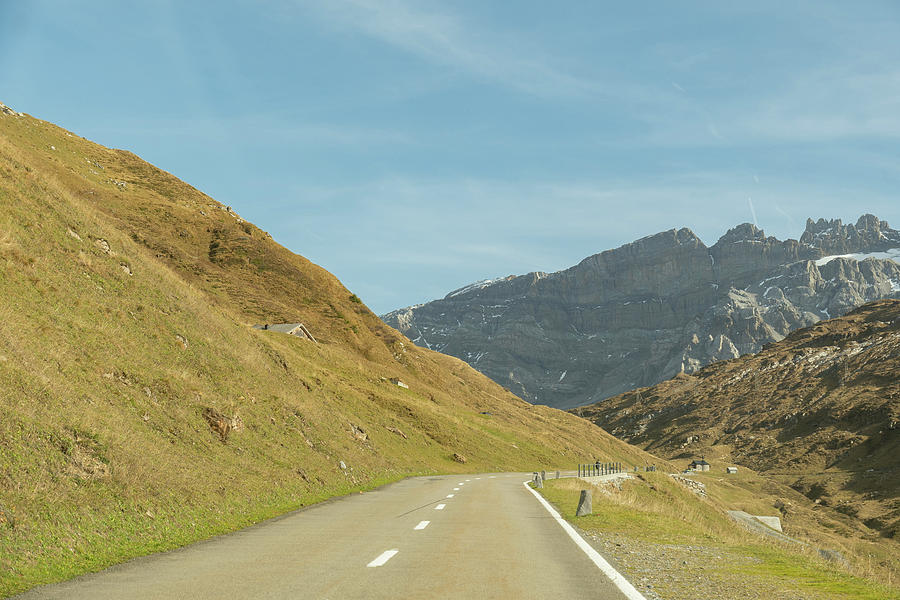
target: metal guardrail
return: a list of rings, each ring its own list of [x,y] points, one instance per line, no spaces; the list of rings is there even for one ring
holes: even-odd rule
[[[633,466],[626,465],[621,462],[603,462],[597,461],[592,463],[578,464],[576,472],[568,471],[565,473],[572,473],[577,477],[590,477],[621,473],[636,472],[642,471],[647,472],[657,471],[656,465]],[[568,474],[562,475],[561,471],[551,471],[549,472],[543,470],[532,472],[532,481],[537,484],[539,478],[542,483],[548,479],[558,479],[562,476],[569,477],[573,476]]]
[[[635,472],[643,471],[646,472],[652,472],[657,470],[656,465],[649,465],[629,467],[620,462],[603,462],[597,461],[593,463],[579,464],[577,471],[577,477],[586,477],[599,476],[618,473]]]
[[[598,461],[594,463],[584,464],[578,464],[578,477],[583,477],[598,476],[616,473],[626,472],[621,462],[608,462],[602,463]]]

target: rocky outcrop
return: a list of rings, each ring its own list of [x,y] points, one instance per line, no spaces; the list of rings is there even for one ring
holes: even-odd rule
[[[835,255],[848,253],[881,251],[900,247],[900,232],[890,228],[886,222],[880,221],[877,217],[868,214],[862,216],[855,225],[843,225],[840,219],[827,221],[823,219],[813,222],[811,218],[807,220],[806,229],[799,242],[813,248],[819,249],[824,255]]]
[[[24,113],[18,112],[4,104],[0,102],[0,114],[4,115],[8,115],[18,117],[22,117],[26,115]]]
[[[455,291],[436,301],[395,311],[381,317],[418,344],[456,356],[531,402],[566,408],[589,404],[629,390],[663,381],[678,373],[692,373],[706,364],[760,350],[765,344],[782,339],[791,331],[844,313],[864,303],[881,298],[900,297],[900,268],[888,250],[900,248],[900,233],[870,214],[862,216],[856,225],[842,225],[840,221],[809,221],[801,240],[777,240],[750,224],[738,225],[709,248],[688,228],[666,231],[587,258],[571,268],[552,274],[538,272],[479,282]],[[880,253],[865,261],[865,252]],[[835,254],[857,254],[832,259]]]

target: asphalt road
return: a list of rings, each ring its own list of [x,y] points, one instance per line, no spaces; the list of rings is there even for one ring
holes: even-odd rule
[[[523,483],[531,474],[498,474],[492,475],[439,476],[410,479],[369,492],[328,502],[231,534],[169,552],[146,557],[59,584],[34,589],[18,598],[23,600],[48,599],[246,599],[459,598],[463,599],[502,598],[622,599],[626,597],[575,542]]]

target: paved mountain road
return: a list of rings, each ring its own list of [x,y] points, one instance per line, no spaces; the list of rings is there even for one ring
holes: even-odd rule
[[[530,474],[496,474],[411,478],[367,493],[350,496],[305,509],[238,532],[176,550],[139,559],[63,583],[36,588],[18,598],[22,600],[53,599],[236,599],[465,598],[536,598],[619,599],[626,598],[575,543],[523,483]]]

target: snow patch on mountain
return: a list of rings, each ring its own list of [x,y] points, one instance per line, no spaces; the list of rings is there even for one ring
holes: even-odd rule
[[[891,260],[900,264],[900,248],[895,248],[881,252],[857,253],[827,256],[815,261],[816,266],[823,266],[836,259],[842,258],[860,261],[870,258]]]
[[[506,279],[506,277],[498,277],[500,278],[489,279],[478,281],[453,291],[448,294],[445,298],[451,298],[470,292],[479,290],[490,286]]]

